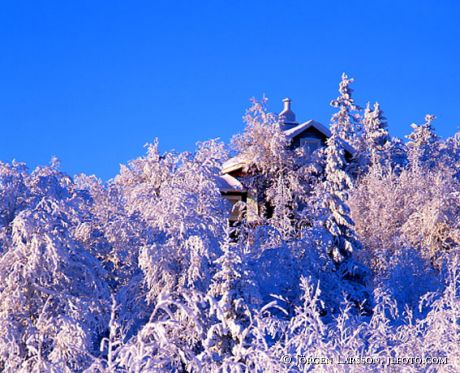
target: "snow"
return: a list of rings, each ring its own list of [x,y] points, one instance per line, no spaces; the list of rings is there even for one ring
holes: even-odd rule
[[[309,128],[313,126],[328,137],[330,137],[330,132],[327,128],[316,122],[312,120],[308,121],[300,124],[292,128],[288,129],[284,131],[285,135],[290,139],[292,139],[296,136],[302,133]]]
[[[194,152],[160,154],[158,140],[148,146],[145,154],[121,166],[118,176],[105,184],[95,176],[79,175],[72,178],[60,170],[57,160],[31,171],[23,163],[0,163],[0,370],[7,372],[217,372],[382,371],[394,369],[412,371],[460,371],[460,133],[444,140],[436,135],[431,114],[422,125],[414,125],[407,144],[390,136],[382,110],[377,104],[361,113],[352,98],[351,80],[344,74],[339,86],[340,95],[335,101],[330,130],[311,120],[284,131],[277,125],[279,118],[266,109],[266,100],[254,101],[244,117],[246,129],[232,140],[232,148],[241,155],[229,160],[229,146],[216,140],[199,143]],[[271,205],[271,214],[261,213],[252,220],[244,217],[231,228],[228,223],[228,207],[220,191],[244,191],[241,181],[227,173],[244,167],[248,170],[243,186]],[[328,136],[327,147],[308,154],[288,148],[290,140],[312,126]],[[442,359],[442,364],[409,363],[405,366],[387,365],[388,361],[406,357]],[[368,358],[381,362],[351,366],[336,363],[345,357]],[[330,363],[316,366],[307,357],[322,357]],[[351,143],[355,152],[351,160],[344,155]]]
[[[226,174],[243,168],[244,169],[249,163],[249,159],[247,159],[242,155],[238,155],[236,156],[231,158],[224,162],[222,166],[222,173]]]
[[[245,190],[241,182],[234,177],[228,174],[225,174],[218,177],[217,183],[221,192],[241,192]]]

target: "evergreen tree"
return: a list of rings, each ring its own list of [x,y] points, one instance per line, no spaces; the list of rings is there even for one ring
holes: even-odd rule
[[[441,159],[440,163],[441,167],[447,171],[450,170],[456,178],[460,180],[460,132],[457,132],[455,135],[448,138],[446,140],[442,145],[440,153]]]
[[[436,134],[432,122],[437,118],[433,115],[427,114],[425,117],[425,123],[421,125],[413,124],[411,126],[414,131],[406,137],[410,140],[407,144],[408,150],[408,156],[411,167],[418,168],[425,166],[430,168],[434,166],[436,157],[439,150],[439,138]]]
[[[350,216],[349,208],[347,204],[348,192],[352,186],[352,182],[346,171],[347,164],[345,158],[345,151],[343,141],[339,134],[339,123],[333,123],[331,127],[332,136],[327,140],[326,160],[325,177],[323,202],[327,212],[327,217],[325,223],[326,228],[332,237],[332,241],[328,248],[328,252],[335,263],[339,264],[345,261],[359,246],[355,233],[353,228],[354,224]]]
[[[246,304],[244,290],[244,269],[240,244],[230,242],[230,235],[227,231],[227,239],[222,248],[223,254],[216,262],[219,269],[214,276],[209,290],[209,294],[211,302],[211,313],[215,315],[215,321],[208,331],[204,346],[207,354],[207,358],[220,365],[231,357],[234,358],[237,354],[238,346],[244,344],[245,340],[245,330],[249,324],[249,309]]]
[[[368,103],[365,109],[363,120],[363,138],[368,158],[368,163],[372,165],[383,165],[386,158],[385,152],[386,152],[389,139],[389,134],[387,128],[387,123],[379,104],[375,102],[373,110],[370,108],[370,104]]]
[[[369,272],[367,268],[352,258],[352,254],[360,250],[361,246],[356,234],[349,207],[347,202],[352,183],[351,179],[347,172],[347,162],[345,156],[345,147],[344,140],[339,136],[341,123],[333,119],[331,126],[331,135],[327,142],[326,155],[325,180],[322,189],[324,193],[321,197],[321,202],[324,209],[324,226],[330,237],[325,243],[327,252],[330,257],[335,264],[339,275],[340,281],[344,281],[343,286],[350,287],[346,291],[348,298],[357,304],[369,301],[366,283]]]
[[[359,113],[360,107],[355,102],[352,96],[353,91],[350,86],[354,80],[343,73],[339,87],[340,96],[330,102],[331,106],[339,110],[332,116],[332,124],[337,126],[337,135],[352,146],[358,148],[361,134],[362,134],[362,129],[359,121],[360,117]]]

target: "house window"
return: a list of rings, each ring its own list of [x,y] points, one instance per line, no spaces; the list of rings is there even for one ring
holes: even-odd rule
[[[318,149],[322,146],[321,141],[320,139],[314,138],[301,138],[300,141],[300,146],[304,148],[306,152],[311,153]]]

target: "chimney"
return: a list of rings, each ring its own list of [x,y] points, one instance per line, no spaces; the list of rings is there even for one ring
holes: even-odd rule
[[[290,111],[291,105],[292,100],[290,98],[286,98],[282,100],[284,105],[283,112]]]
[[[296,119],[295,113],[291,110],[291,104],[292,100],[290,98],[286,98],[282,100],[283,102],[283,110],[279,115],[279,120],[285,124],[297,124]]]

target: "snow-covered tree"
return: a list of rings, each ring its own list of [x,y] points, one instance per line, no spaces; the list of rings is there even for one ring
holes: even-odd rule
[[[316,285],[312,284],[310,280],[302,276],[300,286],[302,291],[301,304],[296,307],[295,314],[290,320],[285,338],[285,349],[284,353],[290,356],[320,356],[321,352],[328,349],[327,334],[327,327],[321,317],[321,311],[325,307],[320,297],[321,291],[318,284]],[[305,369],[311,368],[310,364],[306,364]]]
[[[423,340],[419,348],[423,345],[423,350],[422,355],[429,356],[434,356],[434,355],[447,357],[452,371],[460,369],[460,327],[459,323],[460,315],[460,257],[458,251],[447,259],[447,264],[444,268],[445,272],[445,287],[442,292],[434,293],[428,293],[421,299],[420,308],[427,307],[429,312],[425,319],[420,322],[423,333]]]
[[[356,229],[366,249],[366,253],[370,255],[368,264],[378,271],[383,271],[395,264],[391,259],[397,257],[396,253],[411,246],[419,251],[420,255],[434,264],[438,256],[444,252],[452,249],[459,240],[458,225],[458,181],[445,171],[431,170],[416,168],[396,172],[392,171],[384,174],[372,168],[368,175],[362,178],[359,185],[352,191],[350,201],[352,216],[356,224]]]
[[[7,371],[30,371],[34,369],[42,371],[62,371],[81,370],[90,363],[93,347],[104,330],[107,316],[105,300],[108,296],[108,288],[104,280],[104,272],[99,262],[68,235],[72,224],[67,215],[70,206],[49,197],[41,200],[34,208],[25,210],[18,214],[12,222],[12,244],[0,258],[0,364]]]
[[[453,175],[456,179],[460,179],[460,132],[458,132],[450,137],[446,139],[439,142],[439,160],[437,163],[437,168],[446,172]]]
[[[207,337],[203,343],[205,349],[206,355],[204,359],[208,360],[210,364],[217,366],[230,359],[237,365],[242,363],[239,358],[238,353],[241,347],[248,343],[245,331],[249,325],[250,315],[250,311],[247,301],[248,297],[245,293],[245,279],[243,259],[243,254],[239,245],[231,242],[229,232],[227,232],[227,238],[222,247],[223,254],[216,262],[218,270],[213,277],[209,290],[210,304],[210,313],[215,316],[215,321],[208,330]]]
[[[290,156],[288,147],[289,141],[281,129],[278,116],[268,111],[267,104],[268,99],[264,97],[260,102],[255,99],[251,99],[252,105],[247,111],[243,119],[245,125],[245,131],[241,134],[234,136],[232,140],[233,147],[238,151],[240,157],[248,161],[248,171],[258,171],[265,175],[279,171],[280,168],[289,167],[289,162],[292,162],[292,156]]]
[[[339,110],[332,116],[331,124],[336,126],[338,136],[342,139],[350,144],[351,146],[358,147],[362,130],[361,125],[359,120],[360,118],[359,112],[360,108],[355,102],[352,96],[353,91],[350,86],[354,80],[343,73],[339,85],[339,90],[340,96],[330,102],[331,106]]]
[[[27,207],[27,203],[30,196],[30,191],[27,185],[29,181],[30,177],[28,170],[25,164],[13,161],[11,164],[0,162],[0,223],[0,227],[4,228],[13,221],[15,216],[21,211]]]
[[[261,208],[271,209],[270,214],[265,214],[271,225],[278,229],[284,239],[291,239],[295,233],[300,217],[299,205],[305,200],[306,190],[306,184],[305,180],[308,176],[302,169],[303,164],[299,162],[300,158],[289,146],[291,142],[282,131],[278,116],[269,112],[267,108],[267,99],[265,98],[260,101],[253,99],[252,104],[243,119],[246,125],[245,130],[242,134],[236,136],[232,139],[233,147],[239,152],[238,156],[247,161],[247,176],[241,178],[246,187],[253,192]]]
[[[175,168],[165,183],[161,186],[155,199],[148,202],[148,222],[154,231],[155,240],[141,249],[140,260],[139,264],[145,275],[145,279],[148,289],[148,297],[150,301],[154,301],[156,295],[166,290],[173,291],[185,288],[195,288],[205,292],[211,277],[211,263],[218,257],[220,243],[224,236],[224,228],[226,224],[227,208],[218,188],[217,178],[220,172],[220,166],[224,151],[222,144],[215,141],[200,144],[198,151],[194,155],[188,154],[182,154]],[[150,188],[148,180],[145,188]]]
[[[338,264],[344,262],[359,246],[354,230],[354,224],[350,216],[350,212],[347,203],[349,189],[352,187],[352,182],[346,171],[347,163],[345,157],[345,148],[343,142],[344,141],[339,135],[340,124],[337,122],[332,124],[331,129],[332,134],[327,142],[325,175],[323,203],[326,210],[325,227],[332,236],[332,240],[328,248],[328,252],[332,259]]]
[[[121,190],[116,184],[112,183],[105,184],[94,176],[78,175],[75,179],[77,192],[86,198],[86,210],[80,222],[75,229],[74,236],[96,257],[101,261],[108,274],[108,282],[114,290],[128,283],[133,274],[138,269],[138,260],[139,248],[151,239],[145,223],[140,219],[135,218],[129,214],[122,199]]]
[[[433,166],[438,152],[439,151],[438,146],[439,139],[431,123],[437,118],[433,115],[427,114],[425,117],[425,123],[421,125],[413,124],[411,126],[414,131],[406,137],[410,140],[407,144],[409,161],[411,166],[415,168],[424,166],[431,167]]]
[[[365,148],[369,158],[368,160],[370,164],[378,164],[383,165],[388,156],[385,152],[388,152],[389,132],[388,134],[386,119],[384,116],[379,104],[375,102],[373,109],[371,109],[369,102],[365,109],[362,124],[363,122],[363,137]]]
[[[156,371],[185,371],[196,372],[203,371],[204,367],[197,356],[199,351],[196,347],[204,337],[204,332],[200,310],[196,306],[204,302],[199,293],[195,293],[196,298],[192,295],[184,297],[180,301],[165,292],[158,295],[155,306],[147,320],[138,333],[117,349],[113,364],[119,369],[123,369],[130,372]]]

